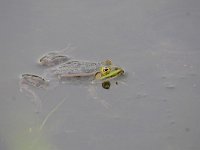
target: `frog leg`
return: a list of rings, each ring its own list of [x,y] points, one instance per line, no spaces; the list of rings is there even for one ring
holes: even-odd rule
[[[97,72],[95,75],[95,79],[99,80],[99,78],[100,80],[102,76],[101,72]]]

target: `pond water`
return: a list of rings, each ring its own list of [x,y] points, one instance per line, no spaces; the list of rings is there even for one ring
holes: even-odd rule
[[[192,0],[150,0],[146,1],[136,0],[127,0],[75,1],[69,0],[65,1],[39,0],[32,1],[20,0],[2,0],[0,4],[0,66],[1,70],[0,87],[0,150],[68,150],[131,150],[135,149],[144,150],[199,150],[200,128],[199,108],[200,102],[200,41],[200,1]],[[35,95],[20,90],[19,81],[20,74],[27,73],[42,74],[44,70],[36,64],[38,58],[47,52],[64,48],[69,44],[76,48],[66,54],[78,59],[93,61],[99,61],[110,59],[125,70],[126,76],[116,80],[118,84],[112,84],[109,90],[103,89],[100,84],[92,84],[86,81],[74,82],[59,84],[47,90],[43,89],[31,89]],[[39,105],[40,112],[35,111]]]

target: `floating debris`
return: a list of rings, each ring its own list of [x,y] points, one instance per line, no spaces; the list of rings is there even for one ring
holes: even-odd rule
[[[136,95],[136,99],[137,97],[138,99],[147,97],[147,94],[145,93],[137,93]]]
[[[171,83],[165,83],[165,87],[168,89],[174,89],[175,87],[175,85]]]

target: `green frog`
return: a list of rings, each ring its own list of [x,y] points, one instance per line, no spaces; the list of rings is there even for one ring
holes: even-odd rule
[[[102,81],[103,82],[120,76],[124,74],[124,70],[120,67],[113,65],[112,61],[110,60],[106,60],[102,62],[95,62],[85,61],[73,59],[67,55],[63,55],[59,54],[62,53],[59,51],[57,52],[52,52],[48,53],[41,57],[38,61],[39,65],[47,67],[47,68],[44,73],[45,75],[43,76],[51,76],[51,78],[47,79],[44,77],[38,75],[32,74],[22,74],[21,79],[21,83],[29,85],[36,87],[45,87],[49,86],[49,82],[50,82],[52,78],[60,80],[71,78],[86,77],[92,77],[92,80]]]

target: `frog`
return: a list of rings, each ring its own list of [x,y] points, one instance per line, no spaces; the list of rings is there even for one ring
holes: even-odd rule
[[[71,78],[89,77],[93,79],[91,80],[98,81],[106,81],[115,78],[124,74],[124,70],[120,67],[113,65],[112,61],[109,59],[106,60],[101,62],[89,61],[74,59],[72,57],[65,55],[61,54],[64,50],[60,51],[49,52],[38,59],[38,64],[41,66],[46,67],[45,71],[44,71],[43,75],[39,75],[27,73],[21,75],[21,83],[29,85],[34,87],[41,88],[45,88],[50,85],[51,78],[52,79],[56,79],[60,81]],[[47,77],[48,75],[49,79]]]

